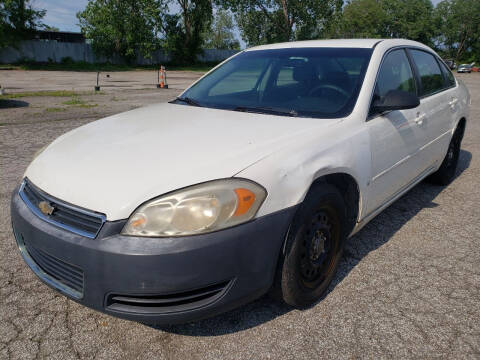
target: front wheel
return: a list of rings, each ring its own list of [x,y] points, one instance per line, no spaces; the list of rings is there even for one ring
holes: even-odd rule
[[[286,241],[285,254],[281,255],[275,287],[280,291],[281,298],[288,304],[298,308],[304,308],[318,301],[326,291],[335,274],[342,255],[345,241],[346,217],[346,210],[342,196],[336,188],[327,184],[317,184],[312,188],[295,216],[290,228]]]

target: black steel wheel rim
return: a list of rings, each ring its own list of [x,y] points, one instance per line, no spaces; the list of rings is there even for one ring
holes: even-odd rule
[[[316,212],[309,223],[306,225],[302,235],[300,251],[300,259],[299,263],[301,279],[304,286],[308,288],[314,288],[324,281],[332,270],[335,253],[338,246],[339,232],[339,223],[337,217],[331,209],[323,209]]]

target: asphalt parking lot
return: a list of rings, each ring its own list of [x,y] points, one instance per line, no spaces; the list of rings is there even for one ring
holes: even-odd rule
[[[4,230],[0,234],[0,359],[28,359],[41,358],[64,359],[292,359],[351,358],[480,358],[480,73],[458,75],[469,87],[472,97],[471,116],[468,120],[456,179],[447,188],[421,183],[377,217],[349,241],[339,271],[324,300],[304,311],[292,310],[265,297],[229,313],[196,323],[158,328],[118,319],[93,311],[63,297],[39,281],[22,260],[16,248],[10,225],[10,195],[36,151],[65,132],[101,117],[151,103],[172,99],[190,82],[199,77],[199,73],[173,73],[170,90],[156,90],[150,73],[128,72],[110,74],[109,81],[100,94],[92,94],[91,73],[19,72],[0,72],[0,83],[10,93],[24,94],[19,97],[0,100],[0,228]],[[65,90],[77,92],[66,96],[46,96],[39,90]]]

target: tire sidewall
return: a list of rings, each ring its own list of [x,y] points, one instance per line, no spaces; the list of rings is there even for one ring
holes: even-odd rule
[[[447,184],[451,182],[455,176],[456,171],[459,157],[460,153],[461,143],[460,135],[457,130],[453,136],[449,145],[446,156],[441,165],[439,170],[439,174],[441,178],[443,184]],[[449,163],[448,158],[451,146],[453,146],[453,159],[451,163]]]
[[[282,297],[285,302],[293,306],[301,308],[306,307],[320,300],[334,277],[340,260],[342,256],[346,235],[346,208],[342,197],[338,190],[331,185],[323,183],[315,186],[311,189],[295,216],[290,228],[286,241],[285,253],[281,270],[281,285]],[[334,243],[335,247],[330,271],[325,279],[315,288],[308,288],[302,283],[299,263],[300,259],[300,254],[304,232],[307,222],[311,220],[319,210],[324,210],[328,209],[329,212],[334,211],[339,223],[339,230]]]

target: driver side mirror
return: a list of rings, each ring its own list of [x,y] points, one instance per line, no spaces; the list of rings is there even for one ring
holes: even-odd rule
[[[411,109],[417,107],[420,103],[420,99],[415,95],[405,91],[399,90],[391,90],[381,99],[374,100],[372,106],[372,110],[376,113],[382,113],[387,111],[407,109]]]

